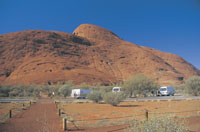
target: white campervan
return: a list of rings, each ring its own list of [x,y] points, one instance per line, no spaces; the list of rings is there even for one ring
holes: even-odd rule
[[[91,92],[91,90],[85,89],[72,89],[71,96],[72,97],[79,99],[85,99],[87,95]]]
[[[160,95],[164,96],[162,95],[170,96],[170,95],[174,96],[174,92],[175,94],[174,89],[173,87],[163,86],[165,87],[160,87],[160,91],[159,89]]]

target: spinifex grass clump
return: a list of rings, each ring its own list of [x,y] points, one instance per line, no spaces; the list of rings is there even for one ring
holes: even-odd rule
[[[188,132],[188,131],[185,127],[183,122],[181,122],[169,117],[153,117],[152,119],[140,121],[134,120],[130,123],[130,127],[125,131],[127,132]]]

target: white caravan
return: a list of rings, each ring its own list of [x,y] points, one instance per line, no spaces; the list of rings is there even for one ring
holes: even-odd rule
[[[170,96],[170,95],[174,96],[174,92],[175,94],[174,89],[173,87],[163,86],[165,87],[160,87],[160,90],[159,91],[161,96],[166,95],[166,96]]]
[[[91,92],[91,90],[85,89],[72,89],[71,96],[72,97],[79,99],[82,99],[80,98],[85,99],[87,95]]]
[[[120,92],[120,87],[113,87],[112,92]]]

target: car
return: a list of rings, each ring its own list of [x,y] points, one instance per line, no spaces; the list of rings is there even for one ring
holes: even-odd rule
[[[170,96],[170,95],[174,96],[175,92],[174,93],[174,88],[173,87],[163,86],[165,87],[160,87],[159,93],[160,92],[159,94],[162,96],[166,95],[164,96]]]
[[[120,92],[120,87],[113,87],[112,92]]]

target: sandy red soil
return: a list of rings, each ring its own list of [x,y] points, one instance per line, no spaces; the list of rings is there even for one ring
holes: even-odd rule
[[[190,131],[195,132],[200,132],[200,117],[190,117],[192,118],[187,118],[186,120],[186,124],[188,127]]]
[[[126,126],[125,124],[130,123],[127,121],[131,121],[134,118],[138,120],[142,120],[145,119],[145,110],[149,110],[149,116],[150,118],[156,116],[165,116],[176,117],[176,119],[180,119],[181,121],[185,121],[185,123],[188,129],[194,131],[200,131],[200,124],[199,120],[200,120],[199,114],[200,108],[200,101],[198,100],[185,100],[181,101],[162,101],[156,102],[158,101],[150,102],[123,102],[121,103],[116,107],[106,104],[83,103],[82,104],[76,103],[64,103],[59,105],[62,110],[65,113],[67,113],[67,117],[75,123],[68,122],[68,127],[74,129],[74,124],[77,126],[80,128],[89,127],[95,127],[93,128],[87,129],[87,131],[92,131],[96,128],[102,129],[101,131],[105,130],[110,130],[123,131]]]
[[[141,119],[145,117],[144,114],[144,109],[148,109],[151,112],[172,112],[170,111],[179,112],[183,112],[183,113],[172,114],[171,116],[183,117],[187,117],[185,119],[186,125],[190,131],[195,132],[200,132],[200,118],[198,115],[198,111],[195,110],[200,110],[200,100],[190,100],[188,101],[171,101],[149,102],[122,102],[118,107],[114,107],[106,104],[96,104],[92,103],[72,104],[74,103],[66,104],[67,103],[58,105],[62,110],[62,112],[67,113],[62,115],[62,117],[66,116],[71,117],[70,120],[74,120],[75,125],[72,124],[72,122],[68,122],[68,127],[69,131],[78,132],[119,132],[123,132],[127,126],[125,121],[130,118],[122,118],[118,120],[115,118],[120,117],[129,116],[133,116],[137,114],[143,114],[136,119]],[[0,125],[0,132],[63,132],[62,127],[62,118],[58,116],[58,111],[54,103],[46,102],[39,102],[41,103],[36,103],[19,113],[13,118]],[[100,118],[113,118],[115,119],[107,119],[99,121]],[[81,120],[85,123],[78,123],[77,119]],[[182,111],[194,111],[192,112],[184,112]],[[97,119],[96,121],[91,119]],[[92,121],[87,121],[90,119]]]

